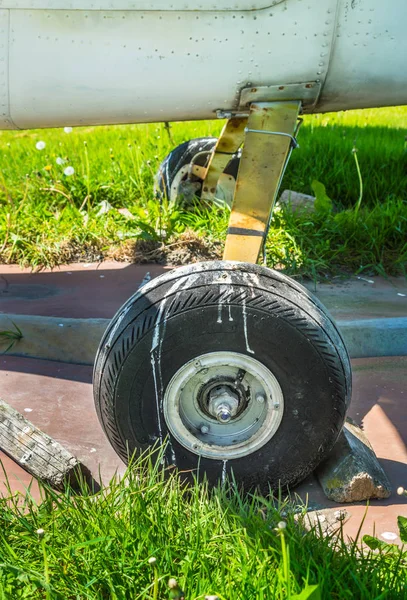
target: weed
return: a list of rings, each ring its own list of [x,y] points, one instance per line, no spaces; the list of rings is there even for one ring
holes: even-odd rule
[[[8,344],[7,348],[3,352],[4,354],[8,352],[17,342],[23,338],[22,330],[11,320],[12,326],[13,324],[14,329],[6,330],[0,330],[0,345]]]
[[[358,176],[360,190],[358,199],[354,210],[356,216],[358,212],[362,201],[363,195],[363,182],[362,178],[359,164],[357,156],[357,149],[355,146],[352,150],[352,151],[354,158]]]

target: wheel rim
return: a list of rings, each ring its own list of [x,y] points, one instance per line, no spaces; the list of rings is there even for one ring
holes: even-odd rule
[[[284,409],[284,400],[281,388],[276,378],[270,370],[257,360],[245,354],[223,351],[204,354],[193,359],[181,367],[175,374],[166,389],[163,402],[164,416],[169,431],[180,444],[197,455],[214,459],[228,460],[245,456],[258,450],[274,436],[282,420]]]

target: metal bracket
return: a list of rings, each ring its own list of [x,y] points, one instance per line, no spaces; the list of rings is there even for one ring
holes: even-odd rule
[[[252,86],[241,89],[240,97],[236,111],[240,111],[244,112],[252,103],[263,102],[274,102],[301,101],[301,105],[303,113],[311,112],[318,100],[321,89],[321,83],[318,81],[308,81],[310,82],[283,84],[279,85],[252,87]]]

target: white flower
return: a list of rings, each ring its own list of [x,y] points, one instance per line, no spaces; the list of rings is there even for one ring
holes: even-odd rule
[[[42,150],[46,147],[46,143],[43,141],[38,141],[36,144],[36,149],[38,150]]]
[[[73,128],[68,126],[66,127],[64,127],[64,132],[68,134],[72,132],[73,130]]]
[[[57,157],[56,159],[56,163],[59,165],[61,165],[65,164],[66,160],[60,157]]]
[[[66,176],[70,176],[73,175],[75,171],[73,167],[71,166],[69,166],[64,169],[64,173]]]

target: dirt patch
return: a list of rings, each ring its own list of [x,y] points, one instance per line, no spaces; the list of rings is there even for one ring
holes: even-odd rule
[[[176,265],[180,265],[209,260],[215,260],[221,258],[223,250],[223,244],[222,242],[205,238],[192,231],[186,231],[175,238],[171,238],[168,242],[161,242],[153,240],[129,240],[118,247],[112,248],[106,253],[105,258],[126,262],[141,263],[152,263]]]

